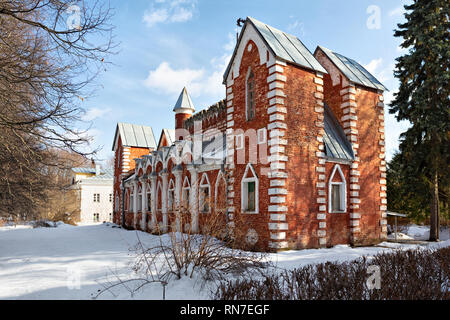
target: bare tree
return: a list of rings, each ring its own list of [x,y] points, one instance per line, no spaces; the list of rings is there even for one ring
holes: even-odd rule
[[[111,17],[111,8],[99,1],[19,0],[0,0],[0,144],[3,152],[0,158],[0,170],[2,174],[0,180],[0,204],[28,199],[28,204],[35,206],[39,199],[43,199],[41,192],[48,187],[46,176],[49,167],[63,165],[67,162],[55,160],[53,149],[65,150],[85,155],[98,150],[85,151],[84,147],[89,143],[88,128],[81,129],[80,119],[84,112],[82,104],[85,99],[93,94],[96,88],[95,78],[107,65],[106,58],[115,46],[113,42],[112,27],[108,22]],[[0,214],[5,212],[14,213],[0,208]],[[10,210],[18,208],[11,205]]]

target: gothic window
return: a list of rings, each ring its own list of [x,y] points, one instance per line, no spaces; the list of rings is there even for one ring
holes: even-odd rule
[[[147,193],[147,201],[146,199],[147,205],[147,211],[150,212],[151,212],[152,208],[151,210],[151,188],[149,184],[147,184],[147,189],[146,187]]]
[[[252,165],[248,164],[245,171],[243,178],[241,182],[241,203],[242,211],[246,213],[258,213],[259,209],[258,198],[259,200],[259,183],[258,178],[256,174]]]
[[[138,191],[137,206],[137,210],[138,212],[142,211],[142,203],[143,195],[142,188],[140,185]]]
[[[182,193],[182,202],[183,206],[185,209],[189,209],[190,201],[190,189],[191,189],[188,177],[185,177],[183,184]]]
[[[175,193],[175,189],[173,180],[171,179],[169,183],[168,192],[168,209],[169,211],[173,211],[175,206],[175,198],[174,200]]]
[[[336,165],[333,170],[329,182],[329,187],[328,191],[329,195],[329,213],[346,213],[346,197],[347,199],[346,192],[346,183],[345,178],[339,165]]]
[[[249,72],[247,76],[246,85],[246,102],[247,120],[249,121],[255,118],[255,80],[254,73],[249,68]]]
[[[210,190],[211,190],[209,181],[208,177],[206,173],[204,173],[200,182],[199,193],[199,204],[200,212],[205,213],[209,213],[210,211]]]

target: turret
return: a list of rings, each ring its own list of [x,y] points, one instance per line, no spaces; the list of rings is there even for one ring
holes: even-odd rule
[[[184,121],[192,116],[195,110],[193,103],[185,87],[184,87],[181,93],[173,110],[175,113],[175,140],[182,140],[184,130],[179,130],[184,128]]]

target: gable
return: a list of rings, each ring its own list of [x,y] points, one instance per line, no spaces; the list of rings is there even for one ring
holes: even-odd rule
[[[367,87],[378,90],[388,91],[386,87],[380,82],[369,72],[360,64],[354,60],[332,51],[322,46],[318,46],[314,55],[317,57],[321,51],[326,57],[333,65],[336,68],[343,74],[348,81]]]
[[[330,109],[326,103],[324,106],[324,136],[323,136],[325,148],[325,153],[328,158],[353,161],[354,157],[353,151],[351,145],[346,136],[342,128],[335,117],[331,109]]]
[[[156,149],[156,144],[152,127],[140,125],[131,124],[127,123],[118,123],[116,128],[113,146],[112,150],[115,151],[118,145],[119,135],[121,139],[122,146],[127,147],[132,147],[145,148]]]
[[[276,59],[306,68],[307,69],[323,73],[327,72],[298,38],[263,23],[251,17],[248,17],[243,27],[231,59],[224,74],[224,85],[232,72],[234,78],[239,76],[239,70],[240,60],[242,57],[243,51],[248,41],[251,40],[255,43],[258,49],[260,58],[260,64],[267,63],[268,67],[272,65]],[[266,51],[270,51],[269,59],[267,59]]]

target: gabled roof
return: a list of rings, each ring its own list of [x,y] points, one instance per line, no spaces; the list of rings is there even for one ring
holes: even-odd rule
[[[184,110],[189,110],[193,112],[195,111],[195,108],[193,103],[187,91],[186,87],[184,87],[179,97],[173,110],[173,111]]]
[[[321,46],[317,46],[316,52],[320,49],[347,78],[350,81],[363,86],[379,90],[387,91],[389,90],[361,65],[356,61],[339,54]]]
[[[113,148],[112,150],[114,151],[118,142],[118,134],[121,137],[123,146],[130,147],[151,148],[154,149],[156,148],[156,144],[152,128],[153,127],[140,125],[125,123],[118,123],[116,129],[114,140]]]
[[[325,133],[323,137],[325,146],[325,153],[328,158],[344,160],[354,160],[354,154],[351,145],[346,136],[343,130],[330,108],[325,103],[324,118],[324,129]]]
[[[165,136],[167,140],[168,146],[171,146],[175,141],[175,131],[174,129],[170,129],[164,128],[161,133],[158,144],[157,148],[159,149],[160,148],[163,136]]]
[[[292,63],[310,70],[321,72],[326,74],[327,72],[306,47],[296,36],[286,33],[248,16],[240,34],[240,36],[232,57],[226,70],[224,76],[224,80],[225,82],[231,67],[231,66],[243,35],[248,24],[251,24],[256,30],[268,47],[276,57],[284,61]]]

